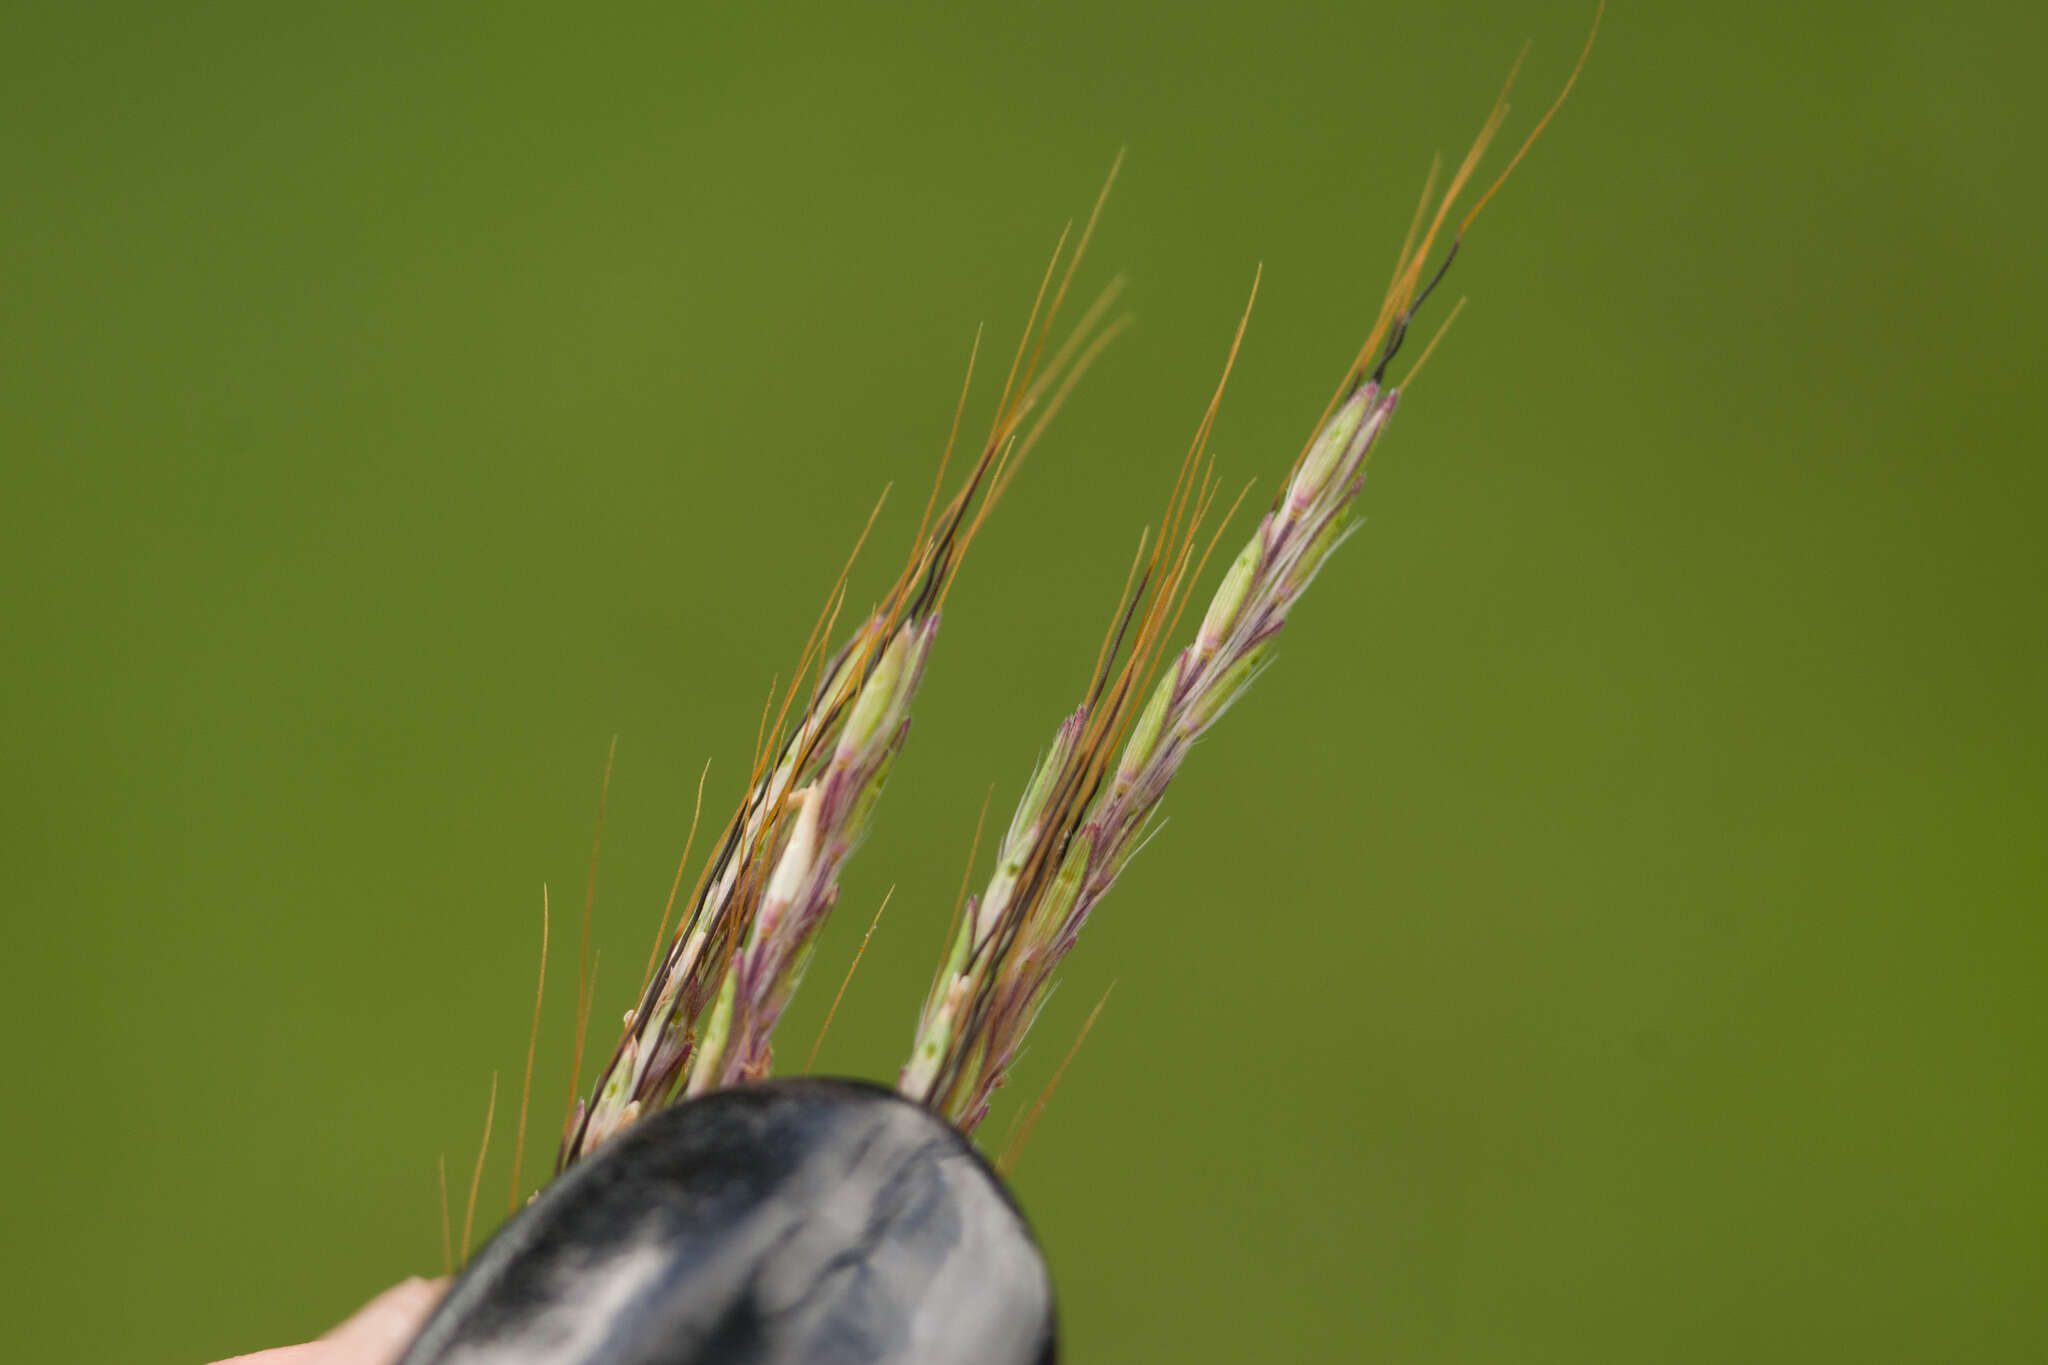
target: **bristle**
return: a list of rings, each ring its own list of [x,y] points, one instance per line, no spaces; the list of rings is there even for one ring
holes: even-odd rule
[[[760,716],[757,722],[757,731],[750,761],[749,783],[750,788],[761,780],[769,760],[767,745],[769,716],[773,710],[780,683],[780,673],[771,675],[771,682],[764,700]]]
[[[819,1051],[835,1017],[838,1008],[863,957],[868,943],[876,929],[895,889],[893,884],[885,894],[861,941],[836,993],[805,1062],[802,1074],[809,1075]]]
[[[1150,537],[1150,527],[1140,533],[1136,552],[1118,597],[1111,625],[1105,634],[1089,676],[1091,680],[1085,705],[1092,708],[1107,680],[1107,669],[1117,655],[1122,637],[1136,603],[1132,586],[1138,579],[1140,564],[1145,561]]]
[[[1106,349],[1133,322],[1129,314],[1117,318],[1094,337],[1066,371],[1030,429],[1006,456],[1001,470],[991,487],[990,494],[963,541],[963,552],[979,532],[988,514],[1015,476],[1016,472],[1079,383]],[[1106,290],[1102,303],[1114,296]]]
[[[818,665],[822,668],[825,652],[844,599],[845,585],[893,486],[885,484],[828,593],[825,605],[806,639],[773,727],[769,732],[768,747],[771,751],[778,747],[778,737],[791,704],[802,687],[816,651]]]
[[[1114,988],[1113,980],[1090,1012],[1052,1076],[1028,1110],[1014,1138],[1007,1142],[995,1165],[998,1172],[1007,1177],[1014,1169],[1035,1130],[1050,1099],[1061,1082],[1068,1068],[1095,1025]]]
[[[1091,303],[1041,371],[1034,366],[1029,382],[1003,416],[991,443],[1005,448],[991,479],[992,498],[983,504],[969,530],[969,540],[986,519],[996,497],[1014,475],[1013,464],[1024,457],[1049,422],[1050,416],[1043,413],[1016,448],[1009,441],[1019,434],[1024,419],[1037,409],[1050,387],[1058,383],[1057,394],[1047,413],[1056,411],[1076,381],[1076,369],[1085,370],[1106,343],[1095,336],[1095,331],[1127,283],[1121,276],[1113,278]],[[1079,366],[1069,366],[1084,345],[1089,350]],[[1120,319],[1110,330],[1112,335],[1128,324]],[[1054,320],[1048,315],[1047,326]]]
[[[1194,457],[1205,450],[1240,350],[1257,297],[1263,274],[1263,262],[1255,268],[1254,276],[1240,320],[1234,333],[1217,383],[1190,446],[1190,456]]]
[[[1074,252],[1048,309],[1034,349],[1032,364],[1027,373],[1034,370],[1048,335],[1086,251],[1125,159],[1126,149],[1119,149],[1095,201]],[[1049,370],[1057,371],[1057,362]]]
[[[601,787],[588,870],[585,902],[582,914],[579,949],[578,998],[574,1044],[569,1082],[569,1113],[565,1118],[565,1128],[572,1122],[590,1011],[593,1003],[590,967],[590,930],[594,905],[595,885],[609,790],[618,736],[614,735],[609,744]]]
[[[490,1144],[496,1101],[498,1074],[494,1069],[492,1074],[490,1094],[482,1136],[469,1190],[465,1213],[461,1243],[461,1263],[468,1264],[474,1218],[482,1175]]]
[[[1417,235],[1426,216],[1442,167],[1442,157],[1440,153],[1432,156],[1430,167],[1397,257],[1393,273],[1388,285],[1388,292],[1391,292],[1411,257]]]
[[[547,886],[543,885],[543,916],[540,958],[531,1028],[525,1064],[508,1199],[508,1213],[516,1212],[521,1168],[531,1094],[533,1067],[536,1050],[546,975],[549,932],[549,907]]]
[[[1405,391],[1412,385],[1439,343],[1448,332],[1467,303],[1467,297],[1461,297],[1445,317],[1418,358],[1401,381],[1400,387]]]
[[[955,445],[971,385],[984,326],[979,323],[976,329],[952,422],[932,481],[927,500],[911,545],[912,560],[905,572],[913,572],[917,557],[922,551],[935,507],[944,482],[944,477]]]
[[[1038,326],[1039,316],[1054,274],[1058,267],[1073,226],[1070,219],[1062,228],[1051,257],[1048,261],[1030,311],[1028,315],[996,406],[996,416],[990,430],[987,444],[992,446],[998,442],[997,432],[1006,418],[1025,358],[1030,349],[1034,331]],[[1028,370],[1024,382],[1028,385]]]
[[[703,792],[711,761],[707,758],[697,783],[692,813],[685,844],[651,949],[646,968],[636,996],[644,997],[653,978],[656,963],[663,944],[667,939],[667,932],[679,888],[687,868],[702,809]]]
[[[1604,14],[1605,0],[1597,0],[1595,17],[1579,56],[1563,87],[1503,170],[1462,219],[1456,234],[1462,237],[1468,227],[1516,168],[1569,96],[1590,55]]]
[[[445,1153],[437,1154],[437,1182],[439,1202],[442,1266],[442,1273],[444,1277],[452,1273],[453,1263],[450,1210],[448,1192]]]

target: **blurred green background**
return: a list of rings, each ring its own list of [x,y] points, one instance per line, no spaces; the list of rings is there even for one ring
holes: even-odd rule
[[[870,502],[897,480],[854,594],[879,593],[910,533],[977,323],[1006,351],[1058,229],[1131,149],[1083,283],[1128,271],[1136,318],[1035,454],[956,590],[909,749],[783,1042],[800,1059],[874,904],[898,887],[820,1065],[883,1078],[900,1062],[988,784],[1001,813],[1080,685],[1138,529],[1155,513],[1260,261],[1266,279],[1216,439],[1225,474],[1271,489],[1367,327],[1431,152],[1462,152],[1523,38],[1536,39],[1510,131],[1518,138],[1571,66],[1590,3],[1427,6],[760,7],[21,5],[0,22],[0,523],[6,567],[0,839],[7,892],[6,1338],[14,1359],[192,1361],[313,1335],[393,1278],[439,1266],[435,1156],[465,1184],[494,1068],[503,1086],[481,1223],[501,1217],[545,881],[570,946],[607,741],[620,736],[596,901],[601,1041],[639,971],[707,756],[712,820],[732,806],[770,676],[786,669]],[[1164,832],[1092,926],[1012,1091],[1034,1094],[1107,983],[1120,983],[1017,1174],[1058,1276],[1073,1360],[2014,1360],[2048,1355],[2041,545],[2042,17],[2038,5],[1620,4],[1571,105],[1476,229],[1449,288],[1473,299],[1380,450],[1356,537],[1296,614],[1276,668],[1189,765]],[[567,1087],[574,953],[555,953],[526,1173],[537,1179]]]

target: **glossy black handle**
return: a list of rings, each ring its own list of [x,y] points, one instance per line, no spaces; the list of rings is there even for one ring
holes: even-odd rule
[[[717,1093],[644,1118],[557,1180],[478,1252],[402,1358],[399,1365],[1047,1365],[1058,1355],[1051,1280],[1029,1228],[1000,1179],[952,1127],[886,1089],[854,1081],[793,1078]]]

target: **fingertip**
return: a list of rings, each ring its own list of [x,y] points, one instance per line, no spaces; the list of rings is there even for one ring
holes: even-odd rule
[[[382,1292],[321,1338],[321,1342],[345,1353],[349,1362],[360,1360],[366,1365],[384,1365],[398,1356],[447,1289],[447,1279],[412,1276]]]

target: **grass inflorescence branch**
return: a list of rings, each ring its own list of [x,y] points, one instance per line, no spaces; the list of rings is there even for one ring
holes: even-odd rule
[[[918,1019],[898,1090],[970,1131],[981,1124],[1088,918],[1147,839],[1166,791],[1195,743],[1242,697],[1263,670],[1290,612],[1336,548],[1357,528],[1353,511],[1372,451],[1394,415],[1401,393],[1386,377],[1421,306],[1446,275],[1470,223],[1557,111],[1554,103],[1501,174],[1462,218],[1434,272],[1428,267],[1452,211],[1507,117],[1505,89],[1440,196],[1433,168],[1373,327],[1269,508],[1220,580],[1190,643],[1162,666],[1164,650],[1215,539],[1195,558],[1197,534],[1217,495],[1213,468],[1202,463],[1224,386],[1220,381],[1169,494],[1158,537],[1144,541],[1080,705],[1061,723],[1031,778],[997,850],[995,868],[983,892],[967,900]],[[1241,320],[1224,367],[1226,382],[1245,329]]]
[[[765,1076],[771,1067],[773,1031],[804,975],[820,928],[839,898],[839,873],[867,832],[891,768],[909,733],[911,708],[936,640],[946,593],[987,514],[1077,382],[1123,323],[1106,319],[1121,283],[1107,287],[1047,355],[1050,338],[1097,218],[1092,214],[1070,253],[1064,233],[1046,272],[978,457],[943,507],[937,497],[954,437],[949,440],[908,561],[886,594],[834,653],[825,653],[845,600],[851,558],[835,582],[778,704],[772,691],[745,794],[690,895],[681,924],[647,979],[589,1099],[577,1101],[567,1118],[557,1166],[563,1169],[651,1110],[676,1099]]]

